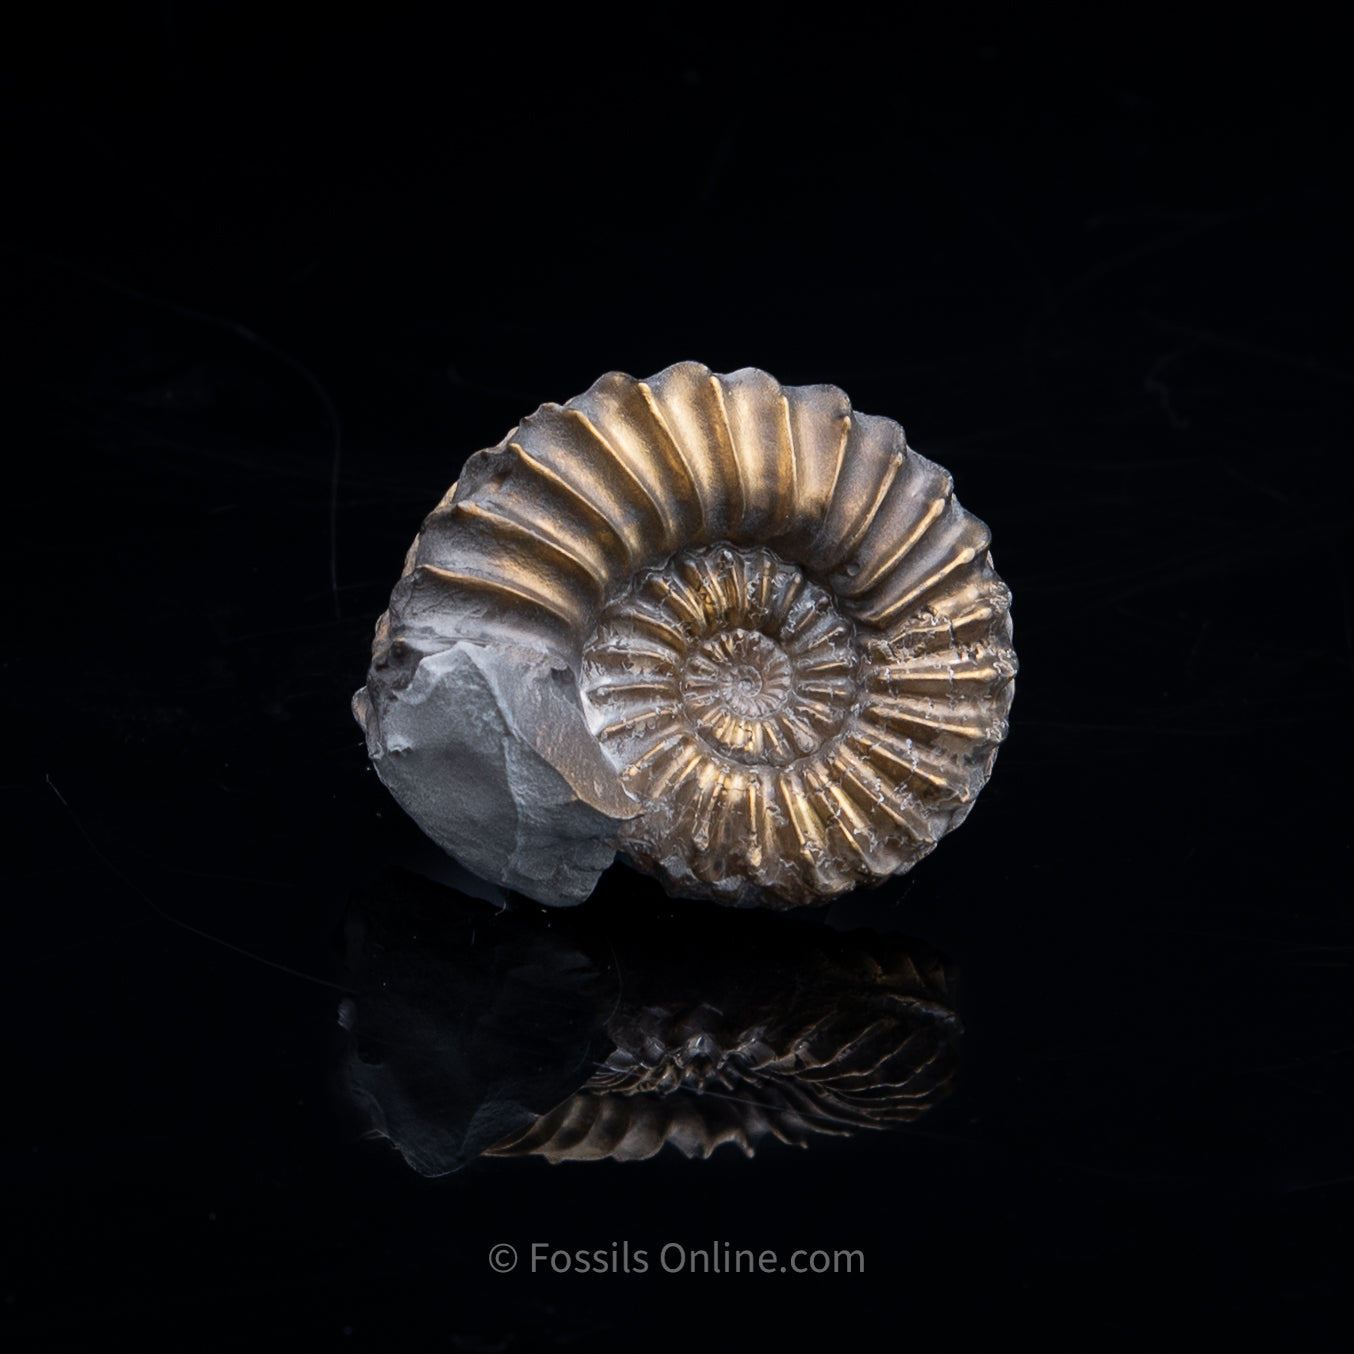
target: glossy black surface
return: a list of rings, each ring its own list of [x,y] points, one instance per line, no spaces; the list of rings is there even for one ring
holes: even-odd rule
[[[1320,35],[1229,31],[1193,45],[1173,34],[952,37],[759,17],[687,20],[650,10],[588,31],[622,46],[614,63],[561,23],[504,22],[488,37],[436,19],[307,21],[232,7],[133,6],[87,22],[60,15],[11,50],[4,220],[6,528],[9,1085],[4,1310],[8,1348],[233,1347],[494,1349],[874,1342],[1028,1332],[1054,1347],[1101,1348],[1126,1324],[1159,1335],[1195,1318],[1217,1335],[1277,1312],[1298,1348],[1335,1347],[1301,1331],[1347,1303],[1354,1168],[1348,810],[1351,680],[1347,140]],[[413,1171],[344,1094],[345,917],[396,869],[466,887],[381,790],[347,708],[404,549],[467,455],[614,367],[642,376],[682,358],[840,386],[954,472],[961,501],[991,524],[1022,664],[1009,741],[970,821],[896,885],[772,927],[916,937],[957,968],[962,1061],[953,1093],[906,1127],[687,1159],[671,1148],[642,1163],[478,1159],[436,1180]],[[689,949],[705,917],[617,867],[589,915],[596,948],[620,914],[626,940],[590,974],[592,1011],[636,944],[664,957]],[[666,1246],[862,1251],[864,1274],[668,1275],[657,1259]],[[571,1091],[559,1059],[599,1056],[563,998],[502,1029],[536,1097]],[[647,1250],[649,1273],[531,1273],[532,1243],[558,1251]],[[522,1256],[514,1273],[492,1272],[489,1249],[506,1241]],[[513,926],[555,926],[533,906]]]

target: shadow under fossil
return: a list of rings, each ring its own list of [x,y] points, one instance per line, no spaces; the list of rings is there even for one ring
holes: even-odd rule
[[[868,931],[838,932],[825,926],[686,904],[681,911],[602,903],[565,916],[528,904],[501,909],[414,876],[391,872],[354,899],[344,928],[353,995],[342,1003],[339,1020],[348,1033],[343,1083],[376,1135],[387,1137],[416,1171],[432,1177],[458,1170],[476,1158],[539,1155],[553,1162],[650,1159],[668,1143],[688,1157],[707,1158],[721,1143],[736,1143],[749,1157],[767,1137],[804,1147],[816,1136],[888,1128],[915,1120],[953,1089],[957,1066],[954,966],[922,942]]]

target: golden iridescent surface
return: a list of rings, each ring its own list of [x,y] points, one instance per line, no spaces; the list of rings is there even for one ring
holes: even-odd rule
[[[834,386],[786,388],[752,368],[722,376],[683,362],[643,382],[614,372],[567,405],[545,405],[494,449],[475,455],[415,542],[375,641],[372,674],[354,704],[382,776],[432,836],[470,865],[547,901],[570,901],[604,848],[618,849],[677,894],[783,907],[811,903],[907,869],[966,816],[1005,735],[1016,663],[1010,640],[1009,593],[992,568],[987,527],[957,504],[949,474],[911,450],[896,422],[855,412]],[[417,689],[420,709],[437,694],[419,685],[418,665],[461,644],[475,647],[458,667],[491,690],[506,729],[560,778],[579,813],[579,859],[526,870],[522,824],[554,842],[567,837],[553,783],[524,790],[506,755],[503,774],[516,832],[497,869],[481,837],[438,819],[438,799],[395,766],[437,723],[421,712],[416,739],[382,731],[398,725],[401,694]],[[542,718],[543,702],[478,650],[539,656],[552,677],[553,716]],[[449,745],[474,747],[451,707],[446,712]],[[441,698],[454,707],[467,679],[458,676]]]

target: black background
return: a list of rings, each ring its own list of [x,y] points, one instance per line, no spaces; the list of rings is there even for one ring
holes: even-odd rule
[[[1335,1338],[1296,1332],[1347,1303],[1354,1165],[1346,769],[1350,750],[1348,144],[1331,37],[1293,25],[1202,33],[1102,17],[1080,31],[799,20],[775,5],[728,14],[643,8],[603,17],[314,15],[222,3],[61,11],[7,45],[2,272],[6,330],[6,644],[9,1050],[4,1311],[12,1348],[233,1347],[504,1349],[831,1339],[839,1345],[996,1329],[1094,1349],[1134,1322],[1163,1339],[1192,1317],[1219,1334],[1274,1313],[1306,1349]],[[909,876],[828,918],[923,936],[959,964],[966,1038],[958,1092],[910,1131],[628,1165],[499,1161],[430,1182],[363,1131],[336,1091],[338,992],[262,961],[343,985],[335,936],[352,894],[394,865],[446,874],[371,773],[347,704],[408,541],[468,454],[612,368],[643,376],[681,359],[843,386],[858,409],[896,417],[992,528],[1022,664],[1009,741],[971,820]],[[493,1274],[490,1245],[595,1246],[861,1247],[864,1277]],[[704,917],[617,867],[603,891],[653,913],[655,941]]]

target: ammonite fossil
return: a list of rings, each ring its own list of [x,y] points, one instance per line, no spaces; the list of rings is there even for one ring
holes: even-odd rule
[[[987,526],[958,506],[949,474],[909,448],[893,420],[857,413],[835,386],[785,387],[755,368],[720,376],[688,361],[643,381],[612,372],[566,405],[546,404],[493,448],[476,454],[416,537],[375,638],[371,670],[353,705],[380,777],[427,834],[474,871],[551,905],[583,900],[618,851],[677,895],[782,907],[813,903],[908,869],[966,816],[991,770],[1015,687],[1008,590],[992,569]]]

